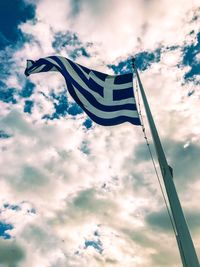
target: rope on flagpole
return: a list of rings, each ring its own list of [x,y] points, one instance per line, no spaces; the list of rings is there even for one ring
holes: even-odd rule
[[[136,91],[138,107],[138,111],[141,122],[142,129],[144,136],[145,141],[148,148],[148,149],[150,156],[154,169],[156,175],[161,191],[164,201],[164,202],[166,206],[167,212],[169,216],[170,220],[175,236],[177,236],[177,233],[174,221],[173,222],[173,218],[170,212],[169,206],[168,206],[166,197],[165,196],[164,192],[159,175],[156,167],[155,160],[154,160],[150,145],[146,132],[145,125],[144,127],[144,122],[141,110],[140,98],[139,96],[138,83],[136,79]]]

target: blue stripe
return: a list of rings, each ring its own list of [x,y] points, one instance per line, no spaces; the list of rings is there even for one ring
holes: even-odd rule
[[[121,100],[131,98],[131,97],[134,98],[133,92],[133,88],[129,88],[125,89],[122,90],[122,89],[113,90],[113,100]]]
[[[128,74],[119,75],[115,77],[115,82],[113,83],[118,84],[122,84],[132,82],[133,76],[133,74],[132,73],[128,73]]]
[[[70,81],[89,102],[98,109],[102,111],[109,111],[128,110],[136,110],[136,106],[133,102],[133,104],[127,104],[112,106],[106,106],[101,104],[97,101],[95,97],[86,90],[79,85],[80,84],[76,82],[67,71],[65,67],[58,57],[57,59],[53,59],[60,65],[62,70],[61,72],[63,75],[65,79],[67,84],[69,84],[69,80]],[[69,91],[72,96],[73,98],[75,94],[73,87],[69,87],[71,88]],[[78,98],[78,103],[81,103],[79,99]]]
[[[97,77],[103,81],[105,81],[105,80],[108,75],[94,70],[91,71],[97,76]]]
[[[90,89],[97,93],[102,97],[104,96],[104,91],[103,87],[98,84],[90,77],[88,84],[87,84]]]
[[[89,75],[89,74],[91,70],[91,69],[88,68],[79,64],[75,63],[69,59],[65,58],[72,66],[74,66],[78,65],[80,67]]]
[[[43,69],[39,71],[42,72],[47,72],[51,70],[53,66],[54,67],[56,67],[52,65],[54,64],[47,64],[42,68]]]
[[[98,124],[102,125],[103,126],[112,126],[126,122],[129,122],[135,125],[141,125],[140,119],[138,118],[133,118],[126,116],[119,116],[115,118],[109,119],[103,119],[98,117],[86,109],[83,104],[79,99],[75,93],[73,89],[72,84],[68,81],[66,79],[67,87],[70,93],[74,99],[85,112],[92,120]]]
[[[119,124],[121,124],[125,122],[129,122],[135,125],[141,125],[141,123],[139,119],[140,118],[133,118],[126,116],[119,116],[113,119],[103,119],[98,117],[91,113],[87,111],[85,111],[88,116],[94,121],[98,124],[102,125],[103,126],[113,126]]]

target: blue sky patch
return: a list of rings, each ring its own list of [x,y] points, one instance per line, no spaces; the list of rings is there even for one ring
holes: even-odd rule
[[[2,237],[4,239],[10,239],[11,237],[11,235],[7,233],[6,232],[6,231],[11,230],[14,228],[13,225],[4,223],[5,222],[0,221],[0,237]]]
[[[68,113],[69,114],[75,116],[79,114],[83,113],[83,111],[81,107],[79,107],[79,105],[75,103],[71,103],[67,111]]]
[[[84,121],[83,126],[84,126],[88,129],[90,129],[92,126],[92,120],[88,118]]]
[[[7,209],[15,210],[16,211],[20,211],[21,209],[22,208],[18,205],[12,205],[8,203],[4,203],[3,207]]]
[[[64,116],[67,114],[68,105],[69,107],[67,96],[64,94],[60,94],[62,95],[56,96],[54,94],[54,99],[58,100],[54,103],[55,110],[55,114],[53,115],[55,115],[59,116],[57,117]]]
[[[32,109],[34,105],[34,102],[30,100],[26,100],[24,106],[24,112],[27,113],[31,114],[32,113]]]
[[[200,32],[199,32],[196,37],[195,43],[191,44],[190,46],[186,46],[183,50],[183,52],[184,54],[182,63],[187,66],[189,66],[192,68],[184,75],[185,80],[191,80],[193,77],[194,76],[199,74],[200,72],[200,61],[195,60],[196,55],[199,53],[200,53]]]
[[[139,70],[144,70],[150,67],[152,63],[161,61],[160,60],[161,48],[159,48],[152,52],[149,52],[145,51],[135,55],[136,65]],[[113,70],[116,75],[121,74],[133,72],[131,58],[127,59],[129,60],[122,61],[117,65],[108,65],[109,68],[113,69]]]
[[[86,47],[81,46],[83,47],[81,47],[74,49],[69,53],[69,57],[73,60],[77,60],[75,59],[81,56],[90,57],[90,56],[86,49],[84,48]]]
[[[84,45],[79,39],[77,35],[77,34],[68,31],[65,33],[59,32],[54,36],[54,40],[52,44],[53,47],[56,51],[58,53],[63,49],[65,49],[70,59],[74,60],[77,58],[81,56],[90,57],[89,53],[87,51],[87,46],[88,46],[92,45],[89,43]]]
[[[102,243],[98,238],[97,242],[96,240],[86,240],[85,243],[85,249],[89,248],[87,247],[92,247],[97,250],[100,254],[103,252]]]
[[[19,24],[27,21],[28,20],[33,19],[35,15],[35,10],[34,6],[30,4],[25,4],[24,0],[14,0],[10,1],[0,1],[0,50],[5,48],[6,46],[15,44],[17,42],[24,37],[21,36],[23,36],[21,32],[18,28]]]
[[[0,100],[4,102],[9,103],[16,104],[17,102],[14,95],[15,95],[15,93],[16,89],[14,88],[7,88],[9,89],[4,88],[2,89],[1,87],[0,94]]]
[[[50,96],[51,100],[54,101],[54,105],[55,111],[53,114],[46,114],[41,118],[44,119],[51,120],[55,119],[59,119],[61,116],[65,116],[67,114],[67,110],[69,106],[67,97],[65,92],[60,93],[62,94],[56,95],[53,91]],[[44,96],[46,97],[45,94]]]
[[[12,136],[2,130],[0,130],[0,139],[6,139],[11,137]]]
[[[80,40],[78,38],[77,34],[68,31],[65,33],[59,32],[55,34],[53,43],[52,44],[53,48],[58,49],[56,50],[61,50],[62,48],[66,48],[68,46],[72,46],[72,47],[76,46],[80,46],[81,44]]]
[[[61,117],[63,117],[69,114],[70,115],[75,116],[79,114],[83,113],[82,107],[81,109],[78,104],[74,103],[69,103],[68,100],[67,96],[65,91],[58,95],[57,95],[54,93],[51,94],[51,98],[54,102],[54,104],[55,112],[52,114],[47,114],[43,116],[43,119],[48,119],[52,120],[54,119],[58,119]]]
[[[14,62],[12,58],[12,56],[15,51],[14,49],[10,49],[6,48],[5,50],[1,51],[0,52],[0,58],[1,56],[0,65],[0,70],[1,68],[0,77],[0,88],[5,87],[7,86],[4,84],[9,76],[12,75],[13,75],[13,67]]]
[[[136,54],[135,58],[136,60],[136,65],[138,69],[143,70],[148,69],[151,65],[153,63],[158,62],[160,61],[161,49],[162,48],[159,48],[157,49],[153,52],[146,52],[146,51]]]
[[[31,82],[29,82],[31,81],[27,79],[25,84],[20,93],[20,96],[26,98],[30,97],[33,93],[35,88],[35,84]]]

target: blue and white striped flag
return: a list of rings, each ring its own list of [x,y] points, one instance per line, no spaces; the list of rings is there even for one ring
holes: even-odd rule
[[[51,71],[58,71],[64,76],[69,92],[73,98],[92,120],[101,125],[110,126],[119,124],[125,122],[129,122],[136,125],[140,125],[141,124],[136,106],[134,94],[133,90],[132,73],[114,76],[109,75],[93,70],[87,68],[75,63],[68,59],[60,56],[49,56],[51,57],[42,58],[36,61],[27,60],[27,67],[24,75],[29,76],[30,74]]]

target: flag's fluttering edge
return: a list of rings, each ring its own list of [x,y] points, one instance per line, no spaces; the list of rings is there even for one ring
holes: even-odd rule
[[[50,57],[42,58],[36,61],[27,60],[27,67],[25,71],[25,75],[28,76],[31,74],[36,73],[52,71],[58,71],[64,76],[69,92],[73,98],[92,120],[101,125],[109,126],[119,124],[127,121],[136,125],[141,125],[137,109],[133,90],[132,73],[114,76],[109,75],[93,70],[87,68],[73,62],[66,58],[58,56],[52,56]]]

